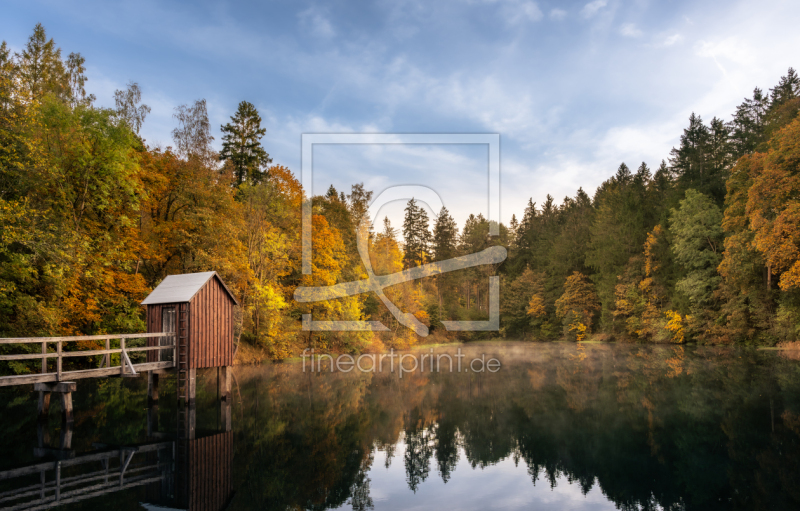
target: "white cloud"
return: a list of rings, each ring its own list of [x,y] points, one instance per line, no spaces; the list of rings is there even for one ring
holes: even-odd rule
[[[300,20],[301,26],[309,31],[317,37],[328,38],[334,36],[335,32],[332,25],[325,15],[313,6],[297,14]]]
[[[596,15],[598,11],[607,5],[607,0],[595,0],[586,4],[580,12],[583,17],[588,19]]]
[[[661,46],[665,47],[669,47],[674,45],[682,41],[683,37],[681,33],[676,33],[665,38],[661,44]]]
[[[755,53],[747,43],[735,36],[713,41],[702,40],[697,43],[695,50],[698,56],[712,58],[715,60],[722,58],[734,63],[741,64],[747,64],[755,62]]]
[[[623,24],[620,30],[620,34],[626,37],[638,38],[642,36],[643,32],[639,29],[632,23]]]
[[[568,13],[564,10],[556,8],[555,8],[550,11],[549,16],[552,19],[557,20],[561,20],[565,18],[567,14]]]

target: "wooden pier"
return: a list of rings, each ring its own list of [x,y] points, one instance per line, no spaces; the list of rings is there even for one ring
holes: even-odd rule
[[[195,398],[197,368],[217,368],[222,399],[226,399],[230,391],[229,370],[233,363],[234,345],[234,309],[239,303],[216,272],[208,272],[168,276],[141,304],[147,307],[146,321],[148,333],[47,337],[11,338],[0,339],[0,346],[9,346],[17,348],[25,353],[0,355],[0,362],[40,360],[39,371],[27,374],[0,376],[0,387],[17,385],[34,384],[40,393],[39,415],[47,414],[51,393],[61,394],[62,410],[71,418],[71,393],[75,391],[75,380],[86,378],[115,377],[135,377],[145,373],[148,378],[148,402],[158,402],[158,375],[174,370],[177,376],[178,397],[186,405],[192,406]],[[69,368],[66,363],[77,358],[96,358],[82,363],[80,368]],[[131,355],[145,352],[145,360],[134,362]],[[145,346],[131,346],[127,344],[135,340],[145,340]],[[88,349],[80,349],[81,343],[92,343]],[[40,349],[29,349],[30,345],[37,345]],[[101,342],[104,348],[96,349]]]
[[[175,367],[175,356],[174,333],[140,333],[130,334],[37,338],[10,338],[0,339],[0,345],[24,345],[37,344],[41,346],[41,352],[9,355],[0,355],[0,361],[42,360],[40,373],[5,376],[0,377],[0,387],[16,385],[71,381],[79,379],[115,376],[134,377],[141,373],[171,369]],[[96,357],[101,356],[99,367],[75,370],[64,369],[64,361],[82,357]],[[151,362],[132,363],[130,356],[133,352],[157,352],[170,351],[173,355],[172,360],[162,360],[160,356]],[[127,340],[159,338],[172,345],[163,345],[132,347],[125,346]],[[66,351],[63,345],[67,343],[95,343],[103,341],[105,349],[97,349]],[[119,354],[119,365],[111,365],[111,355]],[[51,371],[48,362],[55,358],[55,371]],[[112,348],[111,343],[118,339],[119,348]]]

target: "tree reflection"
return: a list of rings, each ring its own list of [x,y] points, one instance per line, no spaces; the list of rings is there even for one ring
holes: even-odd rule
[[[396,373],[346,373],[304,374],[299,366],[286,364],[263,368],[238,368],[237,376],[241,397],[235,404],[236,459],[238,490],[232,509],[336,508],[348,503],[355,509],[372,509],[369,474],[376,449],[385,452],[387,468],[397,447],[402,454],[408,490],[415,492],[431,477],[432,463],[444,483],[452,479],[461,453],[472,468],[487,467],[509,458],[526,466],[533,484],[555,485],[561,477],[579,485],[584,494],[596,487],[621,509],[780,509],[800,506],[800,493],[795,482],[800,474],[800,372],[796,361],[780,358],[773,353],[716,348],[603,345],[556,344],[470,347],[473,351],[494,350],[504,368],[497,374],[433,373],[406,374],[401,380]]]

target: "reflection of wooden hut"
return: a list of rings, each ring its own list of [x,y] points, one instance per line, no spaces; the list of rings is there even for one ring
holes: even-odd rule
[[[169,477],[147,486],[144,508],[162,510],[221,511],[227,508],[233,496],[232,464],[233,460],[233,432],[226,432],[192,440],[179,439],[174,451],[175,472]],[[165,462],[170,460],[161,459]]]
[[[227,432],[188,441],[187,453],[188,455],[186,473],[186,500],[180,499],[182,487],[178,489],[179,503],[190,511],[199,510],[215,511],[224,509],[233,495],[232,469],[233,451],[233,432]]]
[[[175,357],[175,365],[179,372],[179,395],[190,400],[194,399],[194,376],[197,368],[226,368],[233,365],[234,347],[234,307],[238,305],[237,300],[215,271],[190,274],[172,275],[165,278],[142,303],[147,307],[147,333],[165,332],[178,334],[176,351],[162,350],[148,352],[148,361],[171,360]],[[173,338],[149,338],[149,345],[170,345],[174,342]],[[227,368],[223,379],[228,380]]]

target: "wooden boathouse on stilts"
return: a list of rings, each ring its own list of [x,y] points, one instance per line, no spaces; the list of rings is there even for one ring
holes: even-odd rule
[[[148,338],[148,346],[155,346],[165,342],[176,342],[175,351],[161,350],[148,352],[148,362],[157,362],[172,357],[177,374],[178,398],[184,400],[184,404],[193,405],[196,392],[196,370],[206,368],[218,368],[220,395],[225,400],[229,394],[231,386],[231,370],[234,354],[234,307],[238,305],[238,301],[215,271],[199,273],[172,275],[165,278],[141,304],[147,307],[147,333],[172,333],[176,335],[160,338],[154,337]],[[151,401],[158,399],[158,372],[152,372],[149,376],[148,395]]]

